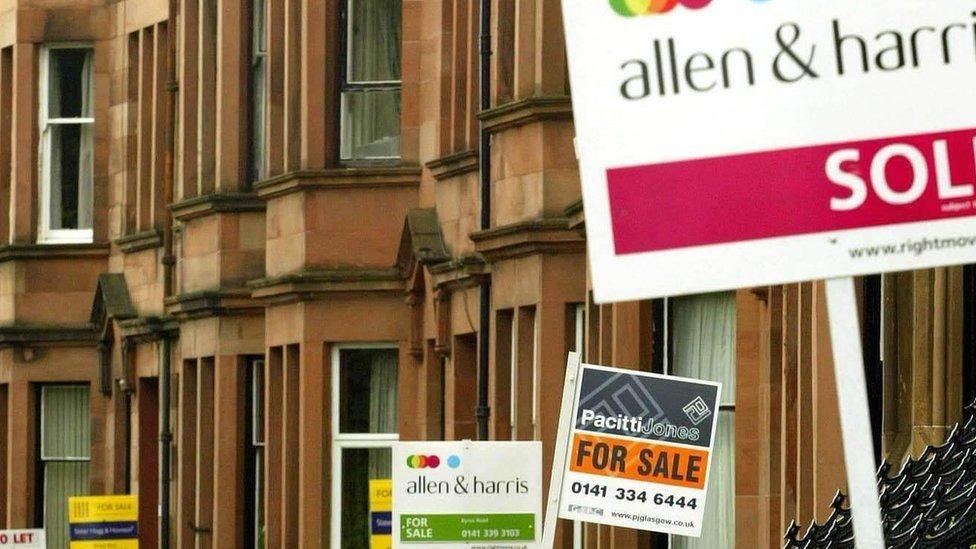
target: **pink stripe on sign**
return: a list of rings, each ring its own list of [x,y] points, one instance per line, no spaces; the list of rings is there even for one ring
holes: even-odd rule
[[[807,147],[607,170],[613,236],[617,254],[626,254],[914,222],[976,215],[973,185],[976,181],[976,159],[973,154],[975,129]],[[837,166],[828,176],[828,160]],[[839,203],[832,209],[832,199]]]

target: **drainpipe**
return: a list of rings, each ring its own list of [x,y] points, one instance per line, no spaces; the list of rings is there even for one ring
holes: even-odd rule
[[[170,422],[170,396],[171,346],[171,339],[165,334],[162,340],[162,357],[159,374],[160,382],[160,432],[159,436],[160,444],[160,464],[159,473],[160,477],[159,490],[160,500],[159,507],[160,549],[169,549],[170,545],[170,463],[172,434],[169,428]]]
[[[159,540],[161,549],[170,549],[170,482],[172,433],[170,428],[171,346],[170,336],[164,330],[161,343],[161,361],[159,371],[160,407],[160,427],[159,431],[160,453],[159,482]],[[167,30],[168,61],[167,72],[166,115],[169,119],[165,132],[165,141],[163,187],[164,202],[168,205],[172,203],[174,198],[174,170],[175,144],[176,104],[178,85],[176,69],[177,53],[177,36],[176,31],[179,0],[169,0]],[[163,216],[163,255],[162,259],[164,299],[172,295],[175,259],[173,252],[173,216],[167,211]]]
[[[491,296],[491,279],[487,276],[480,288],[479,328],[478,371],[476,421],[478,440],[489,440],[488,424],[490,413],[488,387],[489,343]],[[491,0],[480,0],[480,112],[490,109],[490,99],[491,19]],[[490,136],[485,127],[485,123],[481,120],[479,136],[479,157],[481,212],[480,229],[485,230],[490,228],[491,211],[490,162]]]

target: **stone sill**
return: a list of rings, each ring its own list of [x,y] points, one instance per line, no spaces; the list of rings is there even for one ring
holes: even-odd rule
[[[99,341],[99,333],[95,326],[90,324],[70,324],[68,325],[16,325],[0,326],[0,347],[21,346],[39,344],[80,344],[86,346],[95,346]]]
[[[567,96],[539,96],[524,99],[497,106],[479,113],[478,117],[483,123],[483,128],[490,132],[495,133],[502,130],[516,127],[535,122],[550,120],[572,120],[571,98]]]
[[[345,189],[352,188],[363,189],[393,187],[419,187],[421,171],[419,166],[388,166],[374,165],[316,170],[304,170],[291,172],[256,183],[255,188],[259,197],[265,201],[297,192],[322,189]]]
[[[275,301],[313,299],[317,295],[333,293],[362,292],[405,292],[405,284],[403,275],[398,268],[338,268],[334,269],[308,270],[285,275],[254,280],[247,284],[254,298]]]
[[[435,180],[440,181],[461,175],[478,171],[479,167],[479,157],[477,151],[473,150],[467,150],[439,158],[431,161],[425,165],[430,171]]]
[[[265,204],[253,193],[219,193],[185,199],[169,206],[174,219],[184,222],[193,219],[220,213],[262,212],[265,210]]]
[[[542,253],[573,253],[582,252],[585,248],[585,239],[576,231],[569,228],[569,219],[562,217],[519,222],[472,233],[469,237],[474,241],[476,251],[484,256],[487,261],[491,262]]]
[[[8,261],[30,259],[59,259],[82,258],[106,258],[109,254],[109,245],[104,243],[87,243],[83,244],[14,244],[0,246],[0,263]]]
[[[260,305],[254,302],[248,289],[239,287],[228,287],[212,291],[203,291],[183,293],[168,297],[164,301],[167,314],[180,319],[209,317],[261,309]]]
[[[129,234],[116,239],[115,242],[121,252],[126,254],[161,247],[163,242],[163,236],[162,231],[155,229],[151,229],[145,231]]]

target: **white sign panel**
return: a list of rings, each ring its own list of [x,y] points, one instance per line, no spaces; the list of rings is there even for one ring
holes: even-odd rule
[[[559,517],[569,519],[688,536],[700,536],[715,436],[720,389],[717,383],[584,364],[580,371],[568,444],[569,448],[559,504]]]
[[[41,529],[23,529],[19,530],[0,530],[0,549],[46,549],[46,540],[45,531]]]
[[[953,0],[564,0],[563,7],[593,283],[597,302],[616,301],[972,262],[976,261],[976,101],[976,46],[971,4]]]
[[[537,442],[399,442],[393,446],[393,531],[394,547],[468,547],[472,545],[500,549],[538,548],[542,495],[541,468],[541,443]]]

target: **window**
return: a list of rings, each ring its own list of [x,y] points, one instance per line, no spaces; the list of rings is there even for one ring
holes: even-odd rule
[[[40,197],[39,242],[92,242],[93,198],[93,128],[94,124],[92,100],[93,52],[91,47],[71,46],[47,46],[40,51],[40,120],[41,136],[40,159]]]
[[[245,506],[245,546],[260,549],[266,547],[265,537],[266,525],[264,514],[265,494],[264,478],[265,456],[265,416],[264,395],[265,363],[263,358],[252,357],[247,360],[248,372],[247,421],[248,425],[245,454],[247,470],[245,482],[246,495]]]
[[[664,350],[667,372],[673,375],[722,382],[720,409],[717,420],[717,430],[705,512],[709,519],[705,524],[700,538],[673,536],[670,545],[672,549],[695,549],[700,548],[717,549],[734,547],[735,533],[735,465],[735,425],[734,421],[736,386],[735,371],[736,339],[736,313],[734,292],[683,297],[666,300],[666,325],[670,326],[664,338],[668,347]]]
[[[250,181],[255,182],[265,177],[265,150],[266,146],[265,127],[267,97],[266,78],[267,54],[267,40],[265,26],[265,9],[266,5],[264,0],[252,0],[251,55],[250,81],[251,85],[251,104],[250,127],[251,147],[249,168],[250,172]]]
[[[332,547],[352,548],[370,547],[369,481],[391,478],[392,443],[398,440],[397,395],[398,350],[394,345],[377,345],[335,348],[332,355],[332,431],[333,435],[332,508]]]
[[[397,159],[400,153],[401,69],[400,51],[401,39],[401,0],[346,0],[345,7],[346,19],[340,107],[340,155],[343,160]]]
[[[89,409],[89,387],[81,385],[66,385],[62,386],[42,386],[40,390],[39,453],[38,473],[41,496],[39,503],[41,524],[45,530],[49,547],[67,547],[69,539],[67,512],[69,497],[89,494],[90,437],[91,423]]]

